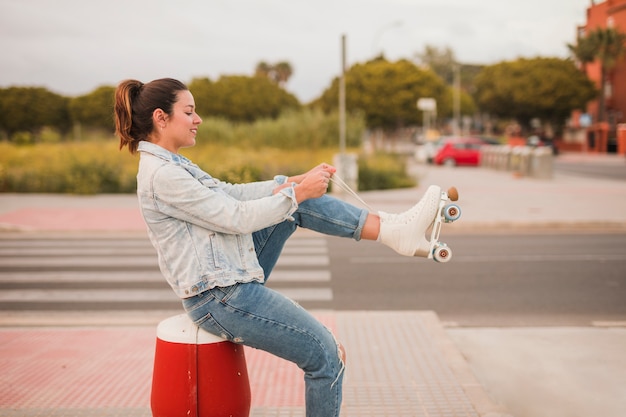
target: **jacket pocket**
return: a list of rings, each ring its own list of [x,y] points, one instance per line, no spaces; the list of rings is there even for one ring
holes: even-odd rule
[[[214,269],[222,269],[221,254],[223,249],[221,244],[219,236],[215,233],[211,233],[208,240],[208,248],[206,248],[206,256],[211,259],[208,259],[209,267],[212,265]]]

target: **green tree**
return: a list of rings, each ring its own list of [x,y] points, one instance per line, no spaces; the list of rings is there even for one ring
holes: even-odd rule
[[[347,71],[345,76],[346,90],[346,107],[348,111],[363,113],[368,128],[394,129],[399,127],[422,124],[423,117],[416,107],[417,99],[424,97],[431,97],[436,99],[440,114],[448,114],[451,110],[451,93],[443,81],[432,71],[420,69],[408,60],[402,60],[395,62],[389,62],[382,58],[378,58],[363,64],[356,64]],[[339,79],[335,78],[330,86],[311,105],[322,109],[327,112],[338,108]]]
[[[267,78],[242,76],[223,76],[215,83],[206,78],[196,78],[189,84],[189,88],[194,95],[199,114],[207,116],[222,117],[234,121],[250,122],[264,118],[277,118],[283,111],[300,108],[300,104],[297,98],[284,90]]]
[[[111,131],[114,129],[113,112],[115,87],[107,86],[102,86],[88,94],[73,98],[69,101],[69,109],[72,121],[83,126],[106,129]]]
[[[568,44],[568,47],[575,57],[580,61],[583,66],[597,60],[601,67],[600,93],[599,97],[598,116],[599,121],[606,121],[606,101],[604,92],[610,72],[614,69],[617,64],[626,54],[626,34],[619,32],[613,28],[597,28],[586,35],[578,38],[576,45]]]
[[[477,76],[475,80],[476,89],[475,98],[479,108],[496,116],[516,119],[523,127],[528,128],[532,119],[537,118],[550,122],[556,127],[561,126],[564,120],[570,115],[572,110],[583,108],[587,102],[595,97],[596,91],[591,81],[574,66],[573,61],[555,58],[535,58],[504,62],[485,67]]]
[[[0,128],[10,139],[16,132],[28,132],[35,135],[44,127],[51,127],[63,133],[67,132],[71,126],[68,108],[69,99],[40,87],[11,87],[0,90]]]

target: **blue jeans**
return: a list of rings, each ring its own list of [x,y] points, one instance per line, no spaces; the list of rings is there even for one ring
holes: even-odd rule
[[[304,372],[305,383],[306,417],[324,417],[339,416],[342,397],[342,383],[344,367],[336,340],[330,331],[309,313],[292,300],[256,282],[252,282],[223,287],[217,287],[183,300],[184,308],[195,323],[205,330],[234,342],[266,351],[297,364]],[[302,203],[294,214],[294,221],[286,221],[253,233],[256,254],[268,280],[286,241],[295,231],[297,227],[302,227],[332,236],[347,237],[359,240],[368,212],[329,196],[308,200]]]

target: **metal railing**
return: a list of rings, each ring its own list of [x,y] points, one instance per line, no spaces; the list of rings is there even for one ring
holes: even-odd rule
[[[512,172],[517,175],[541,179],[551,179],[553,176],[553,153],[551,147],[538,147],[520,146],[512,147],[508,145],[486,145],[481,148],[481,166],[493,169]]]

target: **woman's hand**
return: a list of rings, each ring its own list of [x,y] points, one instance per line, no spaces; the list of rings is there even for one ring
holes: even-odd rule
[[[288,178],[288,182],[300,184],[308,175],[313,174],[318,171],[323,171],[327,172],[332,176],[336,171],[335,167],[326,163],[321,163],[306,173]]]
[[[321,197],[323,195],[327,192],[331,176],[335,171],[334,167],[330,167],[334,169],[328,169],[329,165],[323,168],[321,168],[321,165],[306,173],[301,182],[294,187],[297,202],[299,203],[308,199]]]
[[[287,182],[274,190],[275,194],[284,188],[289,186],[293,183],[296,183],[295,189],[296,201],[299,203],[308,199],[320,197],[326,193],[329,185],[330,179],[336,171],[335,167],[326,163],[322,163],[303,174],[291,177],[289,177]]]

